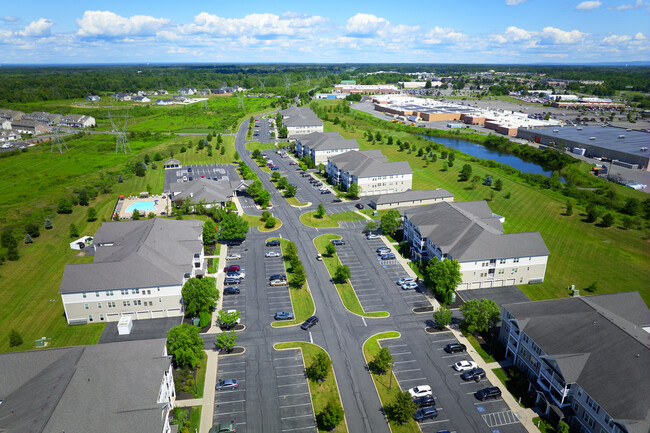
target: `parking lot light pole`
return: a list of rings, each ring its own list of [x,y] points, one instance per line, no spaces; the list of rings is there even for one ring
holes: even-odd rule
[[[390,375],[389,390],[392,389],[392,385],[393,371],[392,373],[393,367],[394,362],[390,362],[392,363],[389,363],[390,367]]]

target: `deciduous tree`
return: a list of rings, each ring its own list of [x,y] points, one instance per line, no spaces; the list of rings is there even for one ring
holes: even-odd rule
[[[380,224],[381,229],[384,234],[393,235],[399,227],[401,223],[401,216],[400,212],[394,209],[390,209],[388,212],[381,217]]]
[[[460,266],[456,260],[451,260],[447,259],[440,261],[436,256],[428,262],[424,272],[424,281],[426,286],[431,289],[441,302],[448,305],[452,303],[452,296],[457,285],[461,283],[462,279],[460,271]]]
[[[194,367],[199,364],[204,355],[203,349],[205,344],[199,335],[199,329],[187,323],[184,323],[170,329],[167,334],[167,345],[168,351],[172,356],[175,365],[181,367]]]
[[[470,333],[487,331],[495,326],[500,319],[500,310],[498,305],[492,299],[473,299],[464,303],[460,308],[464,318],[461,323],[461,327],[466,331]]]
[[[216,302],[219,297],[219,293],[216,287],[216,280],[211,277],[205,277],[203,278],[191,278],[183,285],[182,292],[182,296],[186,317],[198,317],[201,312],[208,311],[212,311],[216,306]]]

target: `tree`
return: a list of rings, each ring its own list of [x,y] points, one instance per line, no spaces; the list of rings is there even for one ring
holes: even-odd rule
[[[19,346],[23,344],[23,340],[20,334],[15,329],[11,329],[9,337],[9,343],[10,347],[14,347]]]
[[[271,197],[269,192],[268,191],[264,189],[256,196],[254,200],[256,204],[260,205],[260,206],[264,207],[268,206]]]
[[[569,216],[573,215],[573,205],[571,200],[567,200],[566,209],[565,215]]]
[[[432,85],[431,80],[427,80],[425,84],[425,89],[431,89],[432,87]]]
[[[471,187],[472,189],[476,189],[477,186],[481,179],[479,175],[474,175],[472,178],[471,183],[472,183]]]
[[[240,157],[238,152],[236,151],[235,150],[234,157],[235,161],[238,161]]]
[[[374,371],[380,374],[384,374],[389,369],[391,364],[393,363],[393,359],[392,355],[387,347],[382,347],[372,361],[372,367]]]
[[[292,241],[288,241],[285,248],[284,249],[285,251],[285,255],[290,261],[293,257],[297,257],[298,250],[296,244]]]
[[[339,425],[344,418],[344,411],[339,402],[337,401],[330,401],[319,415],[321,422],[323,426],[326,430],[332,430],[338,425]]]
[[[324,174],[326,169],[325,165],[321,163],[320,162],[317,166],[319,173],[320,173]]]
[[[593,205],[589,205],[586,210],[587,211],[586,222],[591,223],[593,223],[599,218],[601,214],[599,210]]]
[[[194,367],[199,364],[204,355],[203,351],[204,343],[199,334],[199,328],[185,323],[170,329],[167,334],[167,343],[168,353],[172,355],[175,365],[181,367]]]
[[[63,198],[58,201],[57,206],[57,213],[62,214],[68,214],[72,213],[72,205],[71,201],[65,198]]]
[[[275,227],[276,223],[277,222],[275,217],[271,216],[266,220],[265,224],[265,228],[270,229],[274,227]]]
[[[118,183],[123,183],[123,178],[121,174],[118,176]]]
[[[348,194],[353,197],[356,198],[358,198],[360,193],[360,188],[356,182],[354,182],[349,186],[348,190]]]
[[[448,162],[450,163],[450,167],[452,166],[454,161],[455,161],[455,153],[451,152],[450,152],[448,156]]]
[[[182,292],[182,296],[186,317],[198,317],[201,312],[205,312],[212,311],[216,306],[216,302],[219,297],[219,293],[216,287],[216,279],[209,277],[202,278],[191,278],[183,285]]]
[[[382,216],[380,222],[380,227],[383,233],[389,235],[394,235],[396,231],[399,227],[401,223],[401,216],[400,212],[394,209],[390,209],[387,213]]]
[[[86,218],[88,222],[92,222],[96,220],[97,218],[97,210],[93,207],[89,207],[87,210],[86,214]]]
[[[40,229],[39,224],[38,224],[34,222],[30,222],[25,225],[25,232],[31,236],[32,238],[36,238],[40,236]]]
[[[493,180],[492,176],[488,175],[484,178],[484,185],[490,187],[493,185]]]
[[[248,222],[244,220],[241,216],[234,212],[227,212],[224,216],[220,224],[218,232],[218,237],[221,239],[244,239],[249,228]]]
[[[220,154],[223,155],[224,155],[226,151],[225,146],[221,146],[220,149]]]
[[[501,191],[503,187],[503,183],[501,179],[498,179],[495,181],[494,188],[497,191]]]
[[[13,233],[12,229],[8,228],[6,228],[2,233],[0,237],[0,243],[3,248],[9,248],[13,246],[17,246],[17,242],[13,234]]]
[[[288,184],[285,190],[284,196],[287,198],[294,197],[297,191],[297,189],[296,185],[292,184]]]
[[[217,335],[215,343],[220,350],[224,349],[228,352],[232,351],[235,346],[238,335],[234,330],[229,332],[222,332]]]
[[[641,208],[641,203],[638,199],[634,198],[629,198],[621,210],[621,212],[631,216],[635,216],[640,212]]]
[[[338,265],[335,271],[334,280],[340,283],[343,283],[347,281],[351,276],[351,271],[348,265]]]
[[[206,245],[215,243],[218,237],[217,229],[212,221],[206,221],[203,225],[202,230],[202,234],[203,244]]]
[[[70,237],[78,237],[79,235],[78,229],[74,223],[71,223],[69,226],[69,233]]]
[[[329,357],[326,353],[322,352],[318,352],[314,358],[313,362],[306,368],[307,377],[313,381],[318,382],[323,382],[327,378],[329,371],[331,367],[331,361]]]
[[[440,261],[436,256],[428,262],[424,272],[424,281],[426,286],[429,287],[441,302],[448,305],[452,303],[452,296],[455,290],[456,286],[462,282],[462,277],[460,271],[460,266],[457,260],[451,260],[447,259]]]
[[[565,422],[563,421],[559,421],[556,428],[556,432],[559,433],[569,433],[570,431],[569,425]]]
[[[441,305],[440,308],[433,312],[433,317],[434,321],[438,324],[439,329],[443,329],[447,326],[452,322],[452,313],[450,309],[443,305]]]
[[[316,216],[319,218],[323,218],[325,214],[325,209],[323,203],[319,203],[316,213]]]
[[[229,311],[224,310],[220,310],[218,314],[218,322],[221,328],[225,329],[229,329],[235,326],[240,318],[241,314],[239,310]]]
[[[265,209],[262,213],[261,218],[260,216],[261,221],[265,221],[270,217],[273,215],[268,211],[266,210]]]
[[[140,177],[144,177],[145,175],[146,167],[141,164],[137,163],[136,163],[134,168],[134,172],[136,176]]]
[[[277,171],[276,171],[271,175],[271,179],[273,182],[277,182],[281,177],[280,173]]]
[[[367,232],[371,232],[377,230],[378,226],[378,223],[375,221],[368,221],[365,227],[365,229]]]
[[[18,250],[17,245],[13,245],[8,248],[6,258],[10,261],[16,261],[20,258]]]
[[[34,242],[32,237],[27,233],[25,236],[24,243],[26,244],[30,244]]]
[[[263,185],[259,179],[256,179],[247,187],[246,191],[250,196],[254,198],[264,189]]]
[[[286,126],[283,125],[283,126],[279,128],[278,133],[278,137],[281,138],[287,138],[288,134],[288,130]]]
[[[140,220],[140,213],[138,209],[134,209],[132,216],[132,220]]]
[[[471,178],[472,174],[472,169],[471,165],[467,164],[465,164],[461,170],[460,172],[459,179],[461,181],[467,181]]]
[[[89,197],[87,192],[86,189],[83,189],[79,192],[78,197],[79,205],[82,206],[88,206],[89,204]]]
[[[491,299],[473,299],[464,303],[460,308],[464,318],[461,323],[461,327],[467,332],[471,333],[478,332],[485,332],[494,327],[500,319],[500,310],[498,305]]]
[[[601,225],[604,227],[610,227],[614,224],[615,220],[615,217],[610,213],[604,214],[601,220]]]
[[[278,180],[277,184],[277,188],[281,190],[286,188],[288,184],[288,182],[287,177],[282,177]]]
[[[292,262],[292,267],[291,271],[293,275],[291,281],[290,280],[291,285],[298,288],[302,288],[306,281],[306,273],[304,267],[296,255]]]
[[[52,229],[53,228],[53,224],[50,218],[46,218],[44,224],[45,229],[48,230]]]
[[[334,256],[336,253],[336,247],[331,243],[327,243],[325,247],[325,251],[326,255],[330,256]]]
[[[413,414],[417,411],[418,407],[411,396],[408,391],[404,391],[397,394],[395,400],[390,408],[390,412],[393,419],[401,424],[407,421],[412,418]]]

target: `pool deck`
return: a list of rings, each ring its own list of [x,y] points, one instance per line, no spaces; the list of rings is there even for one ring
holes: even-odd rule
[[[121,205],[119,213],[119,219],[132,219],[132,212],[130,213],[126,211],[131,205],[143,202],[150,202],[158,200],[158,203],[153,212],[156,216],[160,216],[164,213],[168,214],[171,209],[171,205],[169,201],[168,196],[164,193],[165,199],[160,195],[152,195],[146,198],[142,198],[135,196],[126,197],[121,201]],[[145,213],[144,218],[152,211],[146,210],[148,211],[140,211]]]

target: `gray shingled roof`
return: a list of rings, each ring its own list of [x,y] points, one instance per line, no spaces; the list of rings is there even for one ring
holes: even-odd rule
[[[201,200],[205,200],[207,204],[215,202],[219,203],[228,201],[229,198],[235,195],[235,191],[244,184],[241,180],[235,181],[230,181],[222,180],[216,181],[204,178],[200,178],[190,182],[174,183],[170,185],[170,191],[174,193],[173,200],[175,202],[180,200],[182,201],[189,197],[193,203],[197,203]]]
[[[557,364],[568,383],[577,383],[608,413],[616,420],[623,421],[631,432],[647,433],[650,428],[650,377],[648,370],[650,363],[650,335],[640,328],[650,325],[650,312],[637,291],[614,294],[509,304],[503,306],[516,318],[519,327],[546,353],[550,363],[557,359]]]
[[[418,227],[421,235],[441,247],[442,252],[461,262],[501,258],[535,256],[542,256],[550,254],[539,232],[531,232],[503,234],[503,229],[498,216],[493,215],[486,201],[475,201],[473,202],[442,202],[429,205],[408,208],[403,211],[409,221]]]
[[[426,200],[446,198],[454,198],[453,194],[443,189],[438,189],[434,190],[409,190],[400,193],[382,194],[374,201],[378,205],[395,203],[410,202],[420,200]]]
[[[297,139],[302,145],[310,149],[310,151],[320,151],[344,149],[359,149],[356,139],[345,139],[337,132],[327,132],[323,133],[319,132],[314,132],[309,134],[304,135]]]
[[[309,107],[291,107],[279,112],[283,117],[282,124],[288,127],[309,126],[322,126],[323,124],[322,120],[317,117]]]
[[[157,339],[94,345],[0,354],[0,395],[4,400],[0,407],[0,431],[20,433],[27,432],[104,432],[108,433],[139,432],[161,432],[164,421],[161,416],[163,405],[156,402],[164,373],[170,366],[171,358],[163,355],[165,339]]]
[[[73,264],[66,265],[59,293],[72,293],[85,291],[177,285],[181,283],[184,274],[192,269],[193,254],[202,252],[202,243],[199,239],[202,232],[202,221],[184,220],[146,219],[148,220],[110,222],[104,223],[94,236],[95,256],[93,263]],[[113,246],[99,246],[100,244],[113,242]]]
[[[408,162],[404,161],[389,162],[387,158],[382,154],[380,150],[369,150],[365,151],[352,151],[331,157],[330,162],[335,165],[339,170],[343,170],[354,176],[361,178],[376,176],[385,176],[405,174],[412,174],[413,172]]]

